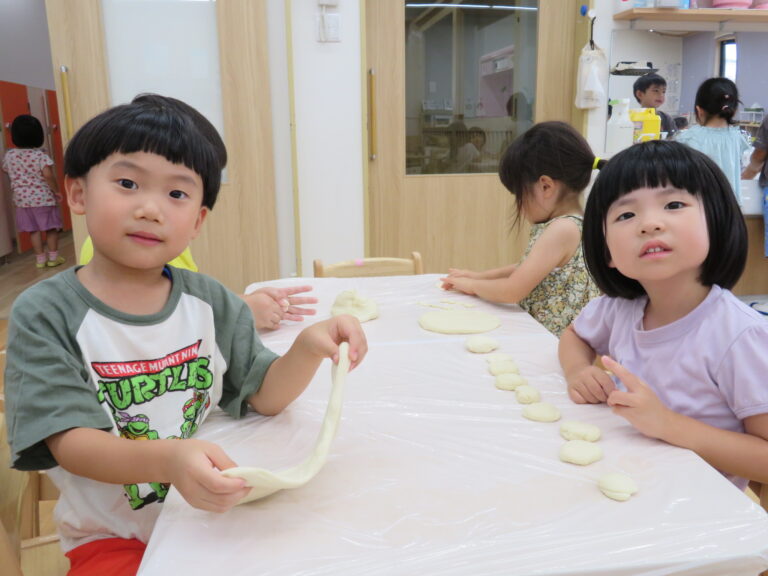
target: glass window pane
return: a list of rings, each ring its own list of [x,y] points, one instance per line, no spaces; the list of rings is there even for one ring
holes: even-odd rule
[[[510,0],[490,3],[463,1],[453,3],[437,2],[405,2],[406,49],[406,170],[407,174],[497,172],[500,156],[512,140],[533,124],[536,80],[538,2],[534,0]]]
[[[721,67],[722,65],[721,75],[735,82],[736,81],[737,55],[737,45],[734,39],[729,41],[726,41],[721,44]]]

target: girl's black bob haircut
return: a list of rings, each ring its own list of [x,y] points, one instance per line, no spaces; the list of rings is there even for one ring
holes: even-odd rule
[[[199,112],[180,100],[153,94],[143,94],[138,96],[129,104],[115,106],[96,116],[81,127],[69,142],[64,159],[64,171],[67,176],[74,178],[84,177],[91,169],[115,153],[126,154],[141,152],[157,154],[175,164],[182,164],[197,173],[203,181],[203,206],[212,209],[216,201],[221,181],[221,173],[227,162],[227,153],[224,143],[213,125]]]
[[[583,228],[583,247],[587,266],[600,290],[608,296],[632,299],[647,294],[640,283],[621,274],[617,269],[609,267],[610,256],[605,239],[606,216],[610,207],[617,199],[634,190],[645,187],[652,188],[670,186],[688,191],[703,203],[709,238],[709,252],[701,267],[700,280],[705,287],[715,284],[727,289],[732,288],[740,277],[746,264],[748,240],[744,218],[728,181],[719,167],[707,156],[681,143],[670,141],[651,141],[631,146],[610,159],[597,177],[587,200]]]
[[[11,137],[13,144],[19,148],[38,148],[42,146],[44,142],[44,132],[40,121],[35,117],[27,114],[17,116],[13,121],[11,127]]]

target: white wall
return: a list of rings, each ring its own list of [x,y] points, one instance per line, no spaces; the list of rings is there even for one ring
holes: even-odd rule
[[[269,65],[273,132],[273,147],[279,271],[281,277],[297,276],[297,267],[294,218],[293,182],[290,131],[290,105],[288,97],[289,88],[286,21],[286,9],[284,0],[268,0],[267,4]]]
[[[0,81],[11,82],[55,91],[55,86],[45,10],[44,0],[0,0]]]
[[[294,82],[297,178],[301,227],[301,255],[303,263],[302,276],[312,276],[312,260],[317,258],[331,262],[364,256],[364,204],[362,141],[362,104],[360,0],[340,0],[334,11],[340,15],[340,43],[319,43],[316,34],[316,17],[320,10],[317,0],[292,0],[292,37]]]

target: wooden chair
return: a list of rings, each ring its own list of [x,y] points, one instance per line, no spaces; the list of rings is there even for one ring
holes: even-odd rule
[[[5,414],[0,411],[0,563],[5,573],[21,576],[22,572],[27,576],[41,575],[64,576],[69,568],[69,564],[60,547],[58,534],[40,535],[40,507],[43,499],[55,500],[58,496],[58,492],[45,474],[24,472],[10,468],[11,455],[6,433]]]
[[[760,505],[768,512],[768,484],[762,484],[758,482],[754,481],[750,481],[749,485],[749,489],[753,492],[759,501]]]
[[[411,258],[390,258],[384,257],[359,259],[344,261],[326,266],[319,260],[314,260],[314,277],[338,277],[342,278],[357,277],[382,276],[408,275],[423,274],[423,263],[419,252],[411,252]]]

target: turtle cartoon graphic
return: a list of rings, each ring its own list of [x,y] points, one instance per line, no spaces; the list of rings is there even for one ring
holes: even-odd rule
[[[195,434],[202,417],[205,412],[210,406],[211,402],[210,397],[207,391],[194,391],[193,397],[186,402],[183,407],[183,415],[184,421],[181,427],[181,438],[189,438]]]
[[[159,433],[151,428],[149,419],[144,413],[133,416],[125,412],[116,412],[116,423],[121,437],[132,440],[150,440],[159,439]],[[153,502],[163,502],[171,485],[157,482],[149,482],[148,485],[154,490],[142,498],[139,484],[127,484],[123,486],[128,498],[131,509],[137,510]]]

